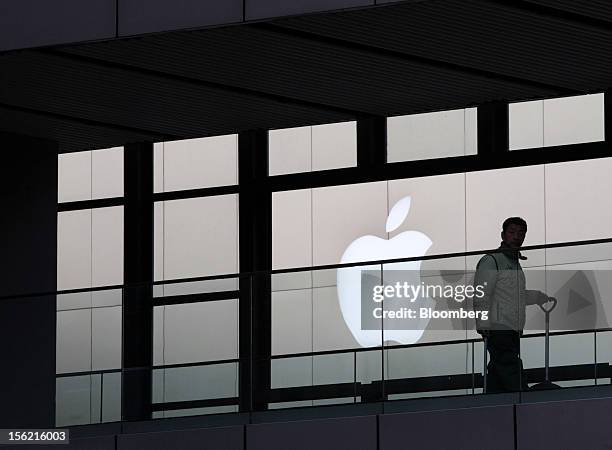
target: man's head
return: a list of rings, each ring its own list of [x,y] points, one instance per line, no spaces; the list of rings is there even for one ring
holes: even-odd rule
[[[519,217],[510,217],[503,222],[501,236],[502,241],[511,248],[517,248],[521,247],[524,241],[527,230],[527,224],[525,220]]]

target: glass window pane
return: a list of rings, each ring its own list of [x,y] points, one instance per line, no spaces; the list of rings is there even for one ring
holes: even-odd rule
[[[166,142],[158,144],[154,147],[154,184],[155,192],[162,192],[230,185],[237,184],[238,176],[237,161],[238,138],[236,134]]]
[[[339,302],[337,287],[335,286],[317,288],[313,289],[313,328],[312,332],[313,340],[313,351],[321,351],[354,348],[360,347],[348,327],[343,317]]]
[[[122,336],[122,308],[119,306],[115,307],[92,308],[91,327],[92,327],[91,348],[92,370],[101,370],[121,368],[122,358],[121,359]]]
[[[446,375],[456,375],[468,373],[468,368],[471,373],[471,361],[467,362],[468,350],[468,344],[464,343],[457,344],[437,345],[420,347],[391,349],[386,351],[387,367],[386,379],[392,379],[413,378]]]
[[[276,175],[335,169],[339,168],[356,166],[357,154],[357,143],[356,122],[355,121],[273,130],[269,130],[269,175]]]
[[[307,356],[305,357],[300,357],[276,359],[271,360],[271,389],[281,388],[307,386],[312,386],[313,382],[312,375],[313,356]]]
[[[88,424],[91,423],[91,396],[92,382],[90,374],[85,376],[65,377],[56,379],[56,426]]]
[[[91,349],[92,345],[91,322],[92,318],[91,309],[82,309],[78,310],[62,311],[57,312],[56,357],[56,373],[65,373],[87,371],[91,371]]]
[[[123,147],[109,148],[111,149],[96,150],[91,153],[92,163],[91,190],[92,198],[96,199],[99,198],[122,197],[124,193],[123,176],[124,178],[124,160]]]
[[[509,138],[510,150],[544,147],[601,141],[605,140],[604,131],[604,94],[585,95],[516,103],[509,104]]]
[[[535,101],[515,103],[509,105],[509,150],[515,150],[542,147],[544,144],[544,129],[543,100]]]
[[[234,397],[238,396],[238,363],[223,363],[198,366],[162,369],[154,370],[154,384],[153,388],[154,398],[159,399],[158,403],[211,399]]]
[[[390,239],[397,238],[398,243],[400,234],[411,230],[418,231],[426,235],[431,241],[431,247],[427,250],[428,254],[440,254],[465,251],[465,174],[459,174],[447,175],[388,181],[389,210],[401,200],[410,197],[410,204],[407,215],[399,226],[388,235]],[[439,260],[430,264],[438,267],[446,262]],[[453,261],[454,267],[457,261]]]
[[[63,212],[58,213],[58,229],[57,260],[58,267],[57,282],[59,290],[120,284],[123,282],[123,206]]]
[[[83,151],[81,152],[67,153],[58,155],[58,202],[67,202],[89,200],[92,198],[92,178],[91,174],[92,166],[92,151]]]
[[[336,123],[312,126],[312,171],[325,170],[356,166],[357,162],[357,139],[356,122],[351,122]]]
[[[120,306],[122,303],[123,289],[112,289],[95,291],[91,292],[92,298],[92,306],[96,307],[111,306]]]
[[[102,374],[103,391],[102,392],[102,415],[101,422],[112,422],[121,420],[121,372],[115,373],[106,373]]]
[[[153,307],[153,365],[164,365],[165,358],[164,353],[165,346],[164,343],[164,322],[165,306]]]
[[[339,263],[347,247],[356,239],[364,235],[372,235],[386,238],[385,223],[388,208],[387,199],[387,183],[383,182],[328,187],[315,189],[312,193],[313,229],[313,265],[335,264]]]
[[[528,225],[524,246],[545,244],[544,170],[544,166],[530,166],[528,167],[472,172],[466,174],[466,223],[467,251],[497,248],[501,241],[501,235],[502,224],[505,219],[512,216],[519,216],[525,219]],[[544,250],[539,250],[528,255],[529,260],[521,264],[525,266],[544,265]],[[469,257],[468,262],[468,268],[474,268],[479,257]]]
[[[472,108],[392,117],[387,118],[387,162],[407,161],[475,154],[476,150],[476,110]]]
[[[346,353],[322,355],[313,356],[313,384],[318,385],[341,383],[353,383],[355,375],[355,353]]]
[[[549,146],[573,144],[587,142],[604,141],[604,94],[594,94],[592,95],[578,96],[544,100],[544,145]]]
[[[272,355],[308,352],[313,351],[312,330],[312,294],[310,289],[303,289],[299,290],[272,292]]]
[[[91,210],[58,212],[57,270],[57,286],[60,290],[90,287],[92,278],[91,267],[92,262],[91,253]]]
[[[92,306],[92,292],[79,292],[77,293],[63,294],[57,295],[57,311],[77,309],[88,308]]]
[[[269,130],[269,175],[278,175],[292,173],[310,172],[312,169],[312,127],[308,126],[273,130]]]
[[[546,230],[548,242],[558,242],[606,238],[610,237],[612,228],[612,209],[609,205],[612,194],[612,158],[550,164],[546,166]]]
[[[161,334],[163,345],[162,364],[177,364],[194,362],[211,361],[237,358],[238,352],[238,299],[215,301],[156,307],[155,310],[166,308],[159,317],[160,312],[155,313],[155,319],[154,342],[159,345]]]
[[[273,233],[272,238],[273,268],[278,269],[294,267],[304,267],[312,265],[312,189],[276,192],[272,196],[272,219]]]
[[[156,276],[160,276],[164,279],[174,279],[223,274],[238,273],[238,195],[224,195],[218,196],[178,200],[163,202],[163,212],[156,214],[156,229],[155,258]],[[161,266],[158,258],[163,258]],[[163,232],[163,240],[159,239]],[[158,231],[158,226],[164,231]]]
[[[123,162],[123,146],[106,149],[68,153],[58,155],[58,202],[65,202],[80,201],[103,198],[120,197],[124,195],[123,179],[124,175]]]
[[[92,286],[99,286],[118,285],[123,283],[123,254],[124,250],[123,233],[124,229],[123,218],[123,206],[115,207],[92,209],[92,240],[91,244],[92,258]]]

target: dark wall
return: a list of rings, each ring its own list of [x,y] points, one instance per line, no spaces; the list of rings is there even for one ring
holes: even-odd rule
[[[238,426],[236,427],[212,428],[206,429],[186,430],[167,432],[148,433],[119,436],[117,442],[117,450],[134,450],[138,449],[159,450],[173,449],[190,450],[244,450],[244,431],[243,427]]]
[[[71,444],[65,447],[72,450],[139,450],[143,449],[254,450],[327,450],[348,449],[355,450],[430,449],[434,450],[517,449],[521,450],[576,449],[602,450],[612,448],[612,433],[608,430],[612,419],[612,398],[599,398],[519,404],[510,403],[496,406],[457,408],[361,416],[253,424],[246,423],[220,427],[215,422],[232,421],[238,417],[248,422],[248,417],[240,414],[163,419],[131,424],[111,424],[71,429]],[[328,414],[327,407],[309,409],[310,413]],[[293,414],[287,409],[285,419],[289,421]],[[606,395],[605,389],[598,387],[599,395]],[[35,448],[53,448],[57,446],[43,446]],[[89,437],[85,438],[86,430],[90,430]],[[269,417],[278,420],[278,414]],[[31,448],[27,445],[13,448]],[[440,403],[449,399],[439,398]],[[279,415],[284,411],[276,410]]]
[[[118,28],[120,36],[179,29],[201,27],[218,24],[241,22],[243,18],[243,0],[119,0],[119,19]]]
[[[330,419],[295,422],[247,425],[247,442],[246,449],[251,450],[310,450],[314,449],[323,450],[349,449],[354,450],[377,450],[377,423],[376,416],[366,416],[364,417]]]
[[[359,7],[374,5],[374,0],[246,0],[245,11],[245,19],[250,20],[315,12],[346,8]]]
[[[514,414],[512,405],[459,409],[382,415],[379,420],[380,450],[402,450],[408,448],[417,448],[422,450],[447,449],[462,450],[485,449],[508,450],[514,450]]]
[[[0,5],[0,51],[54,44],[101,39],[107,39],[115,36],[116,27],[115,23],[116,15],[115,0],[1,0]]]
[[[232,24],[255,20],[307,13],[330,11],[358,7],[373,6],[376,0],[85,0],[1,0],[0,5],[0,52],[10,50],[108,39],[149,33]]]
[[[560,449],[578,449],[601,450],[612,449],[612,433],[609,428],[612,423],[612,398],[551,402],[545,403],[523,404],[516,406],[517,443],[517,449],[521,450]]]
[[[0,149],[2,156],[2,175],[0,179],[0,203],[2,207],[0,222],[0,245],[2,260],[0,275],[0,297],[36,292],[56,291],[57,188],[57,148],[49,142],[0,134]],[[55,369],[55,296],[36,296],[12,299],[3,297],[0,301],[0,351],[2,359],[0,374],[0,428],[20,427],[46,427],[54,425]]]

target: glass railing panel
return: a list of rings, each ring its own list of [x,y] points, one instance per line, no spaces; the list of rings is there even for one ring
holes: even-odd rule
[[[594,244],[576,245],[548,248],[545,249],[546,255],[546,264],[549,266],[583,263],[591,263],[606,262],[612,260],[612,243],[607,242]]]
[[[182,415],[188,415],[209,414],[227,412],[234,412],[238,410],[238,400],[239,372],[238,362],[224,363],[153,369],[153,408],[155,412],[154,417],[178,417]]]
[[[472,392],[473,383],[471,358],[468,354],[467,330],[473,327],[471,299],[472,277],[466,270],[466,259],[462,257],[420,260],[384,264],[382,276],[385,291],[382,302],[386,315],[383,319],[386,353],[385,391],[389,400],[444,395],[464,395]]]
[[[484,344],[474,326],[473,317],[449,314],[456,311],[474,312],[472,303],[465,298],[466,287],[473,286],[475,257],[464,256],[268,274],[263,272],[244,278],[213,279],[128,288],[132,295],[154,297],[154,367],[148,370],[152,379],[153,417],[171,417],[255,410],[481,393],[484,379]],[[612,259],[607,259],[612,243],[529,251],[529,265],[522,262],[527,289],[541,291],[558,299],[557,307],[550,313],[549,374],[552,381],[562,387],[609,384],[612,340],[608,317],[612,317]],[[64,376],[57,377],[57,425],[107,422],[121,420],[121,374],[95,369],[120,369],[114,361],[121,361],[121,317],[126,298],[120,289],[100,289],[94,291],[58,294],[58,344],[65,352],[57,351]],[[538,306],[527,306],[520,351],[524,369],[522,376],[531,386],[545,379],[545,314]],[[392,286],[405,282],[421,289],[440,286],[433,296],[416,295],[414,303],[406,298],[373,300],[374,288]],[[244,298],[252,301],[252,334],[248,347],[240,339],[240,320],[245,318],[239,302]],[[422,307],[430,312],[421,320],[398,324],[388,313],[403,308],[413,309],[420,316]],[[270,322],[270,341],[265,335],[262,311],[268,311]],[[438,293],[451,288],[451,297]],[[249,377],[260,378],[250,383],[243,383]],[[378,305],[383,316],[373,315]],[[248,392],[239,392],[239,386],[248,387]],[[363,322],[364,315],[370,315],[370,323]],[[114,331],[105,333],[111,321]]]
[[[313,356],[303,356],[301,357],[295,357],[272,359],[271,361],[265,360],[260,360],[256,368],[263,369],[269,362],[270,366],[270,387],[271,391],[268,397],[268,408],[273,409],[290,408],[295,407],[312,406],[313,366]]]
[[[401,348],[395,348],[387,350],[387,364],[388,368],[385,387],[389,400],[447,395],[462,395],[471,394],[474,381],[472,375],[472,363],[471,356],[468,351],[471,346],[467,343],[457,343]]]
[[[471,342],[467,342],[467,356],[466,361],[468,366],[468,370],[472,378],[472,386],[470,394],[480,394],[484,393],[484,367],[486,367],[485,359],[485,355],[488,361],[488,353],[486,356],[485,353],[484,344],[483,340],[479,340],[475,341],[476,337],[470,337]]]
[[[273,358],[271,362],[271,393],[269,407],[274,409],[292,407],[349,403],[356,402],[357,389],[355,383],[355,372],[356,364],[354,353],[350,352],[307,356],[289,358]]]
[[[576,373],[568,373],[569,380],[560,380],[559,384],[568,386],[591,385],[595,384],[595,379],[596,371],[594,366],[595,360],[595,348],[594,333],[589,333],[566,335],[554,335],[550,337],[550,367],[562,367],[575,366]]]
[[[101,422],[113,422],[121,420],[121,372],[104,372],[101,379],[102,385],[101,398],[102,402],[101,409]]]
[[[205,294],[237,290],[239,286],[239,277],[228,277],[216,278],[212,277],[204,280],[177,282],[172,281],[156,283],[153,287],[153,294],[155,298],[164,297],[169,297],[186,295]]]
[[[99,383],[100,374],[88,374],[79,376],[61,377],[56,379],[56,426],[79,425],[95,423],[100,420],[94,420],[99,413],[99,389],[93,390],[94,386]]]
[[[325,391],[326,398],[314,399],[312,405],[323,405],[353,403],[360,400],[356,382],[356,354],[353,352],[319,355],[314,356],[313,361],[313,385],[322,387]]]
[[[78,375],[61,376],[56,379],[56,427],[120,421],[121,417],[121,372],[101,372]]]
[[[226,406],[218,406],[198,408],[175,409],[171,410],[157,411],[154,412],[154,418],[163,418],[180,417],[204,415],[216,414],[233,413],[238,412],[238,405],[228,405]]]
[[[603,366],[597,372],[597,384],[610,384],[612,380],[612,371],[610,366],[612,365],[612,331],[598,331],[595,336],[596,350],[596,359],[598,367]]]
[[[157,369],[153,371],[156,375],[154,379],[156,383],[152,389],[161,392],[161,403],[170,402],[184,402],[196,400],[202,400],[237,397],[238,381],[238,364],[232,361],[231,363],[211,364],[196,366]],[[160,398],[159,392],[154,398]]]

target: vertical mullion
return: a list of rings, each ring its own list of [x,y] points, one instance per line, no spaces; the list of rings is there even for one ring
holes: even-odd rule
[[[371,171],[374,168],[383,169],[387,159],[387,148],[386,117],[371,117],[357,120],[357,166],[367,171]]]
[[[604,94],[604,136],[605,142],[609,145],[612,141],[612,91],[605,91]]]
[[[239,213],[240,273],[259,271],[270,271],[272,267],[272,193],[267,183],[268,173],[268,134],[266,130],[254,130],[240,133],[238,154],[239,168]],[[240,367],[240,411],[267,409],[267,396],[270,386],[271,324],[271,277],[268,272],[254,276],[240,277],[239,312],[240,336],[239,347]]]
[[[508,103],[504,102],[491,102],[477,107],[477,137],[478,155],[494,156],[509,151],[509,122]]]
[[[153,361],[153,314],[152,299],[154,227],[153,200],[153,143],[138,143],[125,145],[124,152],[124,278],[122,352],[123,363],[122,392],[123,420],[139,420],[151,418],[152,410],[152,373],[151,368]]]

